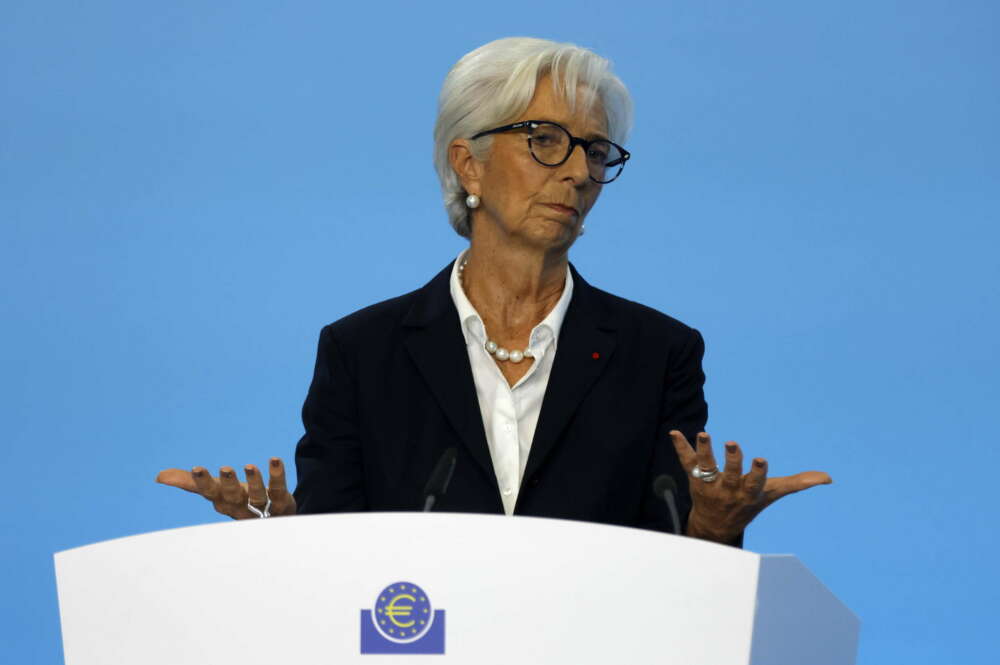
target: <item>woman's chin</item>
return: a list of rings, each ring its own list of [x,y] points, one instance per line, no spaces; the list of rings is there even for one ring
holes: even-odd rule
[[[533,230],[528,239],[530,243],[543,251],[563,250],[572,245],[578,234],[576,226],[549,222],[549,223]]]

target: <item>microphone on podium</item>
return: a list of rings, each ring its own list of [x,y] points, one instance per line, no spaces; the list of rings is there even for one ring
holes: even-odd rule
[[[446,492],[455,468],[457,460],[457,449],[448,447],[444,452],[435,467],[423,491],[423,512],[430,512],[439,498],[443,496]]]
[[[653,491],[655,495],[663,500],[667,505],[670,513],[673,531],[675,535],[680,535],[680,524],[676,504],[675,494],[677,487],[676,481],[669,474],[662,474],[655,479],[653,486]]]

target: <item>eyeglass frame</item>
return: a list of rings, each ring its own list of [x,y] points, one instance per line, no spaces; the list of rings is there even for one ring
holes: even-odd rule
[[[541,165],[554,168],[562,165],[569,159],[577,145],[583,148],[585,157],[591,145],[598,142],[609,143],[621,152],[621,157],[606,164],[604,168],[618,166],[618,171],[610,180],[602,181],[598,180],[591,175],[588,167],[588,177],[597,184],[608,184],[620,177],[626,162],[631,158],[631,153],[619,145],[607,139],[599,139],[589,140],[574,136],[564,127],[557,122],[538,120],[526,120],[479,132],[468,140],[476,140],[486,136],[528,127],[534,129],[543,124],[554,125],[563,131],[570,139],[569,149],[563,159],[555,164],[547,164],[539,159],[531,148],[531,136],[528,136],[529,152],[535,161]]]

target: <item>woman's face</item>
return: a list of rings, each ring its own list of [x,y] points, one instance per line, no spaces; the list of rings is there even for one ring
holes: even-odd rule
[[[495,135],[493,145],[485,162],[479,163],[478,191],[481,201],[473,222],[473,236],[477,222],[495,225],[508,242],[516,242],[546,249],[564,249],[569,247],[577,236],[584,219],[600,194],[602,186],[590,179],[583,148],[577,145],[567,161],[556,167],[545,166],[535,161],[529,149],[526,132],[516,130]],[[525,120],[544,120],[560,124],[574,136],[586,139],[608,138],[604,109],[597,101],[587,113],[580,108],[574,113],[563,98],[553,90],[551,79],[547,76],[538,82],[535,94],[529,106],[514,122]],[[581,88],[578,99],[588,91]]]

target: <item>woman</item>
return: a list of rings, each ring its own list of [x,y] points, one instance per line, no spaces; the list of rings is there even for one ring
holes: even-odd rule
[[[620,175],[630,155],[621,145],[631,122],[631,98],[603,58],[573,45],[513,37],[492,42],[462,57],[444,81],[435,133],[435,160],[451,224],[470,241],[469,248],[422,289],[352,314],[322,330],[314,378],[302,413],[306,431],[295,452],[299,483],[293,497],[286,489],[281,459],[271,459],[268,491],[257,468],[247,465],[245,484],[226,466],[215,479],[203,468],[161,471],[158,481],[201,494],[220,512],[236,518],[315,512],[418,509],[424,484],[444,450],[457,450],[456,472],[437,510],[536,515],[671,530],[722,543],[738,543],[747,524],[767,505],[785,495],[831,480],[821,471],[768,479],[766,461],[756,458],[745,476],[740,445],[727,441],[723,470],[718,469],[707,433],[701,362],[704,344],[698,332],[665,315],[590,287],[570,265],[567,257],[603,187]],[[674,525],[665,503],[651,491],[654,480],[666,473],[677,483],[681,525]]]

